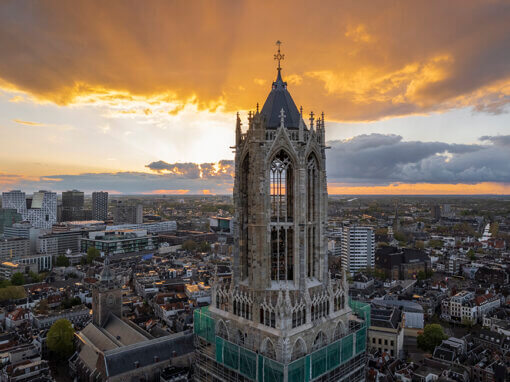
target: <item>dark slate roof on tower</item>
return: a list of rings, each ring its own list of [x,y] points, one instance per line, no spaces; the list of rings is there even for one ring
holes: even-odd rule
[[[289,129],[298,129],[301,116],[290,94],[287,89],[287,83],[282,80],[281,70],[278,70],[277,80],[273,82],[272,89],[267,98],[263,106],[261,113],[265,118],[266,124],[266,128],[271,129],[277,129],[280,125],[280,112],[283,107],[285,115],[285,127]]]

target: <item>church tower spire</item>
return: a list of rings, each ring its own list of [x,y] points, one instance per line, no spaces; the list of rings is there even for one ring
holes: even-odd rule
[[[249,116],[248,130],[243,133],[240,129],[241,123],[238,116],[236,127],[234,198],[235,213],[234,228],[233,278],[230,286],[215,282],[210,312],[221,327],[221,332],[230,341],[244,341],[261,354],[280,362],[287,362],[310,351],[319,349],[327,343],[326,338],[336,332],[342,334],[349,326],[348,318],[351,311],[347,303],[347,283],[339,279],[332,280],[328,271],[328,262],[326,233],[327,221],[327,195],[325,149],[322,135],[324,126],[323,118],[316,118],[311,112],[310,129],[305,123],[302,110],[298,110],[283,80],[281,63],[284,58],[279,40],[274,58],[277,62],[277,77],[260,112]],[[314,120],[317,127],[313,129]]]
[[[359,303],[351,309],[348,298],[347,274],[339,275],[333,279],[328,271],[327,236],[327,203],[326,162],[324,138],[324,116],[311,117],[311,124],[315,123],[315,129],[305,124],[302,110],[298,111],[282,77],[281,62],[284,58],[278,41],[278,50],[274,57],[278,62],[276,79],[260,112],[249,113],[247,130],[241,133],[239,117],[236,123],[235,172],[233,197],[235,210],[232,278],[227,283],[216,279],[212,287],[212,303],[207,309],[196,310],[194,328],[198,336],[196,371],[195,380],[308,381],[345,381],[358,382],[364,380],[365,355],[369,306]],[[359,317],[363,305],[364,317]]]

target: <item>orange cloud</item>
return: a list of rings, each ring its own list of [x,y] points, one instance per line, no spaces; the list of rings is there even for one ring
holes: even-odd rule
[[[30,13],[26,2],[0,3],[0,43],[3,55],[0,65],[0,87],[27,95],[37,102],[52,102],[60,105],[81,104],[108,104],[113,113],[151,115],[161,106],[167,113],[176,114],[190,102],[199,109],[232,111],[252,109],[267,96],[269,80],[275,77],[274,40],[283,39],[283,72],[292,88],[294,99],[308,110],[324,110],[331,119],[345,121],[365,121],[397,116],[442,111],[457,107],[473,106],[478,110],[498,112],[508,103],[507,89],[510,85],[510,69],[507,56],[500,53],[509,51],[508,28],[510,13],[503,0],[481,2],[473,0],[439,2],[421,1],[388,3],[383,0],[360,2],[330,0],[298,3],[288,0],[262,6],[258,1],[221,2],[212,7],[205,1],[179,3],[155,0],[149,3],[116,1],[84,1],[30,3]]]
[[[369,34],[367,30],[367,28],[364,24],[360,24],[356,26],[348,26],[346,33],[345,31],[345,36],[350,38],[354,41],[357,42],[361,42],[368,43],[373,41],[374,37]]]
[[[331,195],[339,195],[343,194],[350,195],[478,195],[482,194],[505,195],[510,195],[510,184],[492,183],[486,182],[475,184],[441,184],[419,183],[415,184],[397,183],[386,186],[350,186],[339,184],[328,184],[328,193]]]
[[[45,124],[36,122],[26,121],[21,120],[17,119],[14,119],[13,122],[17,122],[16,123],[28,126],[38,126],[43,127],[41,126],[46,126]]]

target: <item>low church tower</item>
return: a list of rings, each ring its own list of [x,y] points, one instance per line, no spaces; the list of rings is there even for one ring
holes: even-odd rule
[[[106,322],[110,313],[120,318],[122,315],[121,311],[122,305],[122,291],[115,279],[114,275],[111,270],[109,264],[109,257],[106,255],[104,262],[104,266],[101,272],[99,281],[94,285],[92,293],[92,319],[95,326],[102,327]]]

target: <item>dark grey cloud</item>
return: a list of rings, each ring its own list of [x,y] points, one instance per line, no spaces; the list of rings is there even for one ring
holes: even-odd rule
[[[368,186],[385,185],[397,182],[405,183],[472,184],[483,182],[510,183],[510,136],[486,136],[480,137],[481,144],[453,144],[441,142],[404,141],[400,135],[369,134],[356,136],[348,140],[327,142],[331,147],[327,154],[328,182],[333,183],[341,183],[354,186]],[[169,163],[162,161],[156,161],[146,165],[154,173],[134,172],[102,173],[88,173],[77,175],[48,175],[36,180],[13,174],[0,174],[0,190],[23,189],[28,192],[40,189],[48,189],[59,191],[76,188],[88,192],[101,189],[128,194],[147,193],[165,189],[168,193],[179,190],[186,190],[191,194],[202,193],[204,189],[214,193],[226,194],[231,193],[233,182],[234,161],[230,160],[223,160],[216,163]]]
[[[414,183],[451,183],[510,182],[510,151],[506,146],[508,137],[482,137],[481,141],[488,141],[492,143],[488,145],[466,145],[435,142],[403,141],[402,137],[395,135],[372,134],[357,136],[349,140],[329,142],[331,149],[327,156],[328,180],[335,182],[350,183],[368,185],[383,185],[395,182]]]
[[[234,162],[231,160],[221,160],[216,163],[201,163],[201,164],[186,162],[188,163],[170,163],[160,160],[151,163],[145,166],[151,170],[160,173],[170,174],[179,177],[191,179],[196,179],[200,178],[207,179],[231,179],[233,176],[234,167],[233,166]]]
[[[161,160],[146,165],[146,167],[152,170],[160,173],[163,172],[168,172],[174,175],[181,176],[185,178],[195,179],[200,177],[200,167],[198,164],[189,162],[185,163],[168,163]]]
[[[484,136],[480,137],[480,141],[487,141],[499,146],[510,146],[510,135],[500,135],[496,136]]]
[[[169,193],[180,190],[186,190],[191,194],[196,194],[201,193],[205,190],[209,190],[213,193],[229,193],[232,186],[232,178],[228,179],[194,178],[185,177],[181,175],[137,172],[119,172],[115,173],[87,173],[76,175],[57,175],[45,176],[37,180],[18,177],[14,183],[11,177],[7,178],[7,182],[2,184],[2,177],[0,174],[0,190],[5,191],[9,189],[22,189],[28,192],[34,191],[40,189],[47,189],[60,192],[69,189],[79,189],[88,193],[97,190],[108,190],[114,192],[129,194],[151,193],[160,190],[165,190]]]

